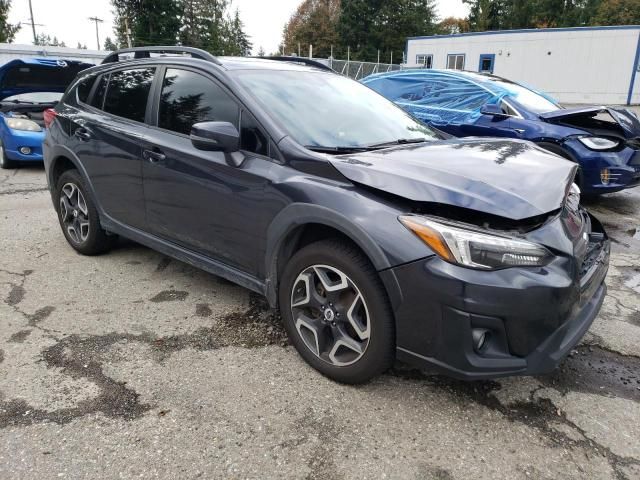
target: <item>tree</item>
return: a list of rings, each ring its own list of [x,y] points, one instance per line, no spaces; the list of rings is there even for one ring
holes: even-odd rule
[[[225,46],[225,54],[232,55],[247,56],[251,54],[252,46],[248,36],[244,31],[244,25],[240,17],[238,8],[236,9],[233,17],[228,19],[227,24],[227,32]]]
[[[258,55],[259,57],[263,57],[267,54],[266,53],[263,47],[261,45],[258,51]]]
[[[118,49],[117,45],[112,41],[111,37],[107,36],[104,42],[104,50],[109,51],[114,51]]]
[[[128,19],[134,45],[138,46],[151,45],[174,45],[177,41],[181,23],[180,19],[182,10],[179,0],[112,0],[115,17],[115,29],[118,43],[126,43],[126,34],[125,19]]]
[[[205,49],[210,52],[216,54],[221,54],[225,50],[228,31],[227,19],[225,13],[228,7],[228,0],[182,0],[182,24],[180,29],[179,38],[182,45]]]
[[[53,46],[66,47],[65,41],[59,41],[55,35],[53,39],[48,35],[41,33],[36,36],[36,40],[33,44],[40,46]]]
[[[337,29],[340,16],[340,0],[304,0],[285,25],[283,35],[283,44],[286,53],[293,51],[297,52],[299,44],[306,52],[309,45],[313,45],[314,56],[328,57],[331,53],[331,47],[339,45],[339,38]]]
[[[434,0],[342,0],[338,28],[342,49],[340,53],[344,56],[346,47],[350,47],[354,58],[361,60],[376,61],[379,51],[384,58],[389,58],[392,53],[395,61],[401,61],[404,51],[406,38],[412,36],[433,34],[437,32],[435,5]]]
[[[77,48],[78,49],[82,49],[86,50],[87,48],[87,46],[82,44],[79,42],[78,41],[76,49]]]
[[[7,43],[11,43],[13,40],[17,31],[21,28],[21,24],[12,24],[8,23],[8,16],[11,5],[11,0],[0,0],[0,42]]]
[[[640,24],[640,0],[604,0],[599,6],[591,22],[596,25],[635,25]]]
[[[468,32],[470,28],[468,20],[461,18],[451,17],[447,17],[438,22],[437,27],[437,34],[456,34]]]

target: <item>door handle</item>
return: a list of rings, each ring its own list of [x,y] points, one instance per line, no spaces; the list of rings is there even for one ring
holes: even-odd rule
[[[91,133],[86,129],[81,127],[81,128],[76,129],[74,133],[75,136],[79,139],[83,141],[89,141],[92,137]]]
[[[155,151],[147,149],[143,150],[143,158],[153,164],[161,162],[165,160],[166,159],[166,155],[158,151]]]

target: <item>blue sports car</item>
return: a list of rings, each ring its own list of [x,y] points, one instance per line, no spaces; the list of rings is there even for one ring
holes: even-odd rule
[[[80,71],[92,66],[92,64],[76,61],[46,58],[15,59],[0,67],[0,167],[5,169],[15,167],[18,162],[42,162],[42,144],[44,136],[46,110],[55,106],[66,88]]]
[[[598,107],[564,108],[548,96],[527,87],[493,75],[451,70],[426,70],[409,70],[373,75],[361,80],[364,84],[401,106],[419,119],[440,130],[457,137],[476,136],[507,137],[529,140],[554,153],[579,164],[577,182],[584,194],[589,195],[614,192],[640,184],[640,119],[631,110],[622,108]]]

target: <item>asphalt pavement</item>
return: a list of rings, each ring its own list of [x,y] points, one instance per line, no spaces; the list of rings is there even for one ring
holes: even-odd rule
[[[401,365],[365,386],[353,387],[332,383],[307,366],[288,343],[276,315],[269,311],[262,299],[237,286],[131,242],[122,241],[112,253],[97,257],[80,257],[66,243],[57,222],[41,166],[0,172],[0,479],[101,478],[259,478],[558,479],[640,479],[640,189],[603,197],[587,205],[605,223],[613,241],[608,295],[599,316],[585,338],[553,375],[468,383],[430,375]]]

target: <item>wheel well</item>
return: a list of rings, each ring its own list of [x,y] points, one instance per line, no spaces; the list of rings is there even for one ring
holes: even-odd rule
[[[53,189],[57,183],[59,178],[64,172],[69,170],[76,169],[76,167],[70,159],[66,157],[60,156],[54,162],[54,166],[51,174],[52,186]]]
[[[289,259],[298,251],[308,245],[315,242],[330,239],[337,239],[353,246],[362,252],[364,256],[370,259],[358,244],[340,230],[324,224],[310,223],[298,227],[289,233],[283,241],[279,250],[277,258],[277,274],[279,279]]]
[[[561,146],[557,144],[549,142],[536,142],[538,146],[562,157],[577,164],[578,163],[569,152],[568,152]],[[576,182],[581,189],[583,187],[582,183],[583,181],[581,168],[578,168],[576,175]]]

